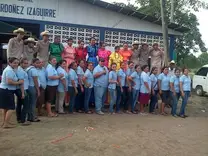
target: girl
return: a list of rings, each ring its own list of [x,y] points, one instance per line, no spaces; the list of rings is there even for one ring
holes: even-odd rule
[[[161,115],[167,115],[167,113],[165,113],[165,105],[169,105],[168,104],[170,93],[170,86],[169,84],[170,80],[170,76],[168,76],[169,67],[168,69],[168,67],[164,67],[163,70],[163,72],[159,75],[158,80],[158,84],[159,92],[161,96],[162,100],[161,107]]]
[[[137,114],[136,110],[135,112],[135,107],[137,100],[138,99],[141,85],[141,67],[138,65],[135,66],[135,71],[130,75],[132,76],[129,76],[128,80],[133,83],[132,88],[132,98],[131,107],[131,111],[133,114]]]
[[[105,43],[101,42],[100,45],[100,49],[98,51],[98,56],[99,58],[103,58],[105,61],[105,66],[108,67],[108,63],[109,57],[111,53],[109,50],[106,50],[105,45],[106,47]]]
[[[57,114],[52,113],[51,109],[51,105],[53,101],[54,102],[56,94],[57,89],[59,82],[59,80],[63,78],[64,76],[64,74],[62,74],[58,75],[58,73],[55,67],[56,67],[57,62],[55,57],[50,57],[48,67],[47,65],[46,72],[47,81],[46,94],[46,106],[47,112],[49,117],[57,117]]]
[[[152,90],[151,95],[150,104],[149,111],[150,113],[155,114],[154,110],[155,110],[156,105],[158,101],[158,96],[157,98],[158,94],[158,91],[159,93],[158,88],[158,80],[157,75],[158,71],[157,67],[153,67],[150,75],[151,83],[151,92]]]
[[[142,68],[141,79],[140,97],[140,114],[143,115],[144,115],[144,105],[145,105],[149,103],[149,97],[151,93],[151,80],[148,74],[149,70],[149,66],[148,65],[144,65]]]
[[[27,68],[28,77],[29,81],[29,87],[28,91],[29,99],[29,103],[30,107],[28,117],[28,121],[34,122],[38,122],[40,121],[37,117],[35,113],[37,97],[41,96],[40,95],[40,91],[39,89],[40,85],[40,81],[39,81],[37,68],[39,67],[40,63],[39,59],[35,58],[32,61],[32,65]]]
[[[12,57],[8,59],[8,61],[9,65],[5,68],[2,75],[2,79],[0,85],[0,109],[4,110],[3,111],[3,122],[2,127],[5,128],[13,128],[12,124],[11,126],[10,123],[10,119],[14,110],[15,110],[14,91],[15,91],[17,86],[20,85],[24,84],[24,80],[18,80],[18,78],[14,70],[17,69],[19,62],[17,58]],[[22,98],[24,98],[24,94],[22,94]]]
[[[85,73],[83,79],[85,89],[84,104],[85,113],[90,114],[92,114],[92,111],[89,110],[89,103],[91,95],[93,88],[94,81],[93,70],[93,63],[91,62],[89,63],[88,64],[88,68]]]
[[[111,114],[115,114],[113,108],[114,104],[116,104],[116,97],[117,99],[116,94],[116,84],[118,83],[117,80],[116,65],[114,62],[111,66],[112,71],[110,71],[109,76],[109,81],[108,90],[110,94],[110,106],[109,111]]]
[[[77,66],[76,62],[72,62],[69,67],[70,68],[69,71],[69,77],[68,86],[68,90],[70,97],[69,109],[69,113],[74,113],[74,108],[76,95],[78,94],[78,88],[77,90],[78,84],[78,76],[76,72],[77,68]]]
[[[60,114],[65,114],[63,106],[65,95],[65,94],[68,90],[67,85],[68,87],[68,74],[66,70],[67,65],[67,61],[66,60],[62,60],[61,62],[60,60],[57,70],[58,75],[64,75],[60,80],[58,86],[58,88],[56,94],[56,103],[55,107],[57,112]]]
[[[121,47],[117,46],[115,48],[115,52],[112,53],[109,57],[109,63],[108,67],[110,68],[112,63],[116,63],[117,65],[117,71],[120,70],[120,66],[123,61],[123,57],[119,54],[120,48]]]
[[[187,74],[189,74],[189,70],[186,68],[183,69],[183,74],[180,78],[180,88],[182,99],[182,103],[180,111],[179,116],[183,118],[188,117],[185,114],[185,109],[190,95],[191,89],[191,79],[189,75]]]

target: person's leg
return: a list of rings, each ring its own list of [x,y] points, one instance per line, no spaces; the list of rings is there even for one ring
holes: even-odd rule
[[[5,111],[6,113],[4,123],[2,127],[5,128],[13,128],[13,126],[9,126],[10,120],[13,113],[13,110],[9,110]]]
[[[118,86],[116,87],[117,93],[116,106],[116,112],[119,112],[120,111],[120,107],[121,99],[122,94],[120,86]]]
[[[6,116],[7,110],[6,109],[2,109],[3,121],[1,127],[4,125]]]
[[[124,110],[124,107],[128,106],[128,103],[130,99],[128,92],[128,87],[123,87],[123,97],[122,95],[123,99],[123,105],[122,106]]]
[[[59,92],[59,96],[58,107],[58,113],[64,113],[64,108],[63,107],[65,95],[65,92]]]
[[[113,111],[113,107],[115,103],[114,104],[115,100],[114,101],[115,97],[115,91],[116,90],[112,89],[107,90],[109,91],[110,97],[110,103],[109,112],[112,113],[113,113],[114,109]]]
[[[26,118],[29,112],[29,99],[28,90],[26,90],[25,93],[25,97],[23,101],[23,107],[21,117],[21,122],[23,123],[25,123],[30,124],[26,122]]]
[[[177,107],[178,101],[178,97],[177,93],[176,96],[172,93],[171,93],[172,97],[172,107],[171,114],[174,116],[176,116]]]
[[[94,89],[95,103],[96,112],[98,113],[101,112],[102,104],[102,102],[103,98],[102,100],[103,94],[102,87],[99,87],[95,86]]]
[[[75,100],[76,96],[75,98],[75,92],[74,87],[69,87],[68,91],[70,96],[69,108],[69,112],[72,113],[74,112],[74,108]]]
[[[60,92],[57,91],[56,93],[56,97],[55,110],[57,112],[59,112],[59,101],[60,97],[58,96],[60,96]]]
[[[32,121],[32,94],[33,96],[32,91],[32,87],[29,87],[28,92],[28,97],[29,101],[28,108],[28,116],[27,120],[30,121]]]
[[[185,109],[188,101],[189,95],[190,97],[190,92],[186,92],[185,90],[184,94],[185,94],[183,98],[182,99],[182,103],[179,115],[181,116],[185,116]]]
[[[37,96],[35,87],[33,87],[32,90],[32,120],[35,120],[37,118],[35,110],[36,108],[36,104]]]
[[[105,103],[107,98],[108,98],[108,91],[106,87],[101,87],[103,92],[102,95],[103,93],[102,100],[102,106],[101,110],[105,109],[104,108]]]
[[[22,94],[20,89],[17,89],[15,92],[15,94],[17,98],[16,112],[17,121],[20,123],[21,122],[21,118],[22,106],[22,101],[21,96]]]
[[[36,104],[37,102],[38,116],[40,116],[42,115],[42,106],[45,102],[45,91],[41,86],[40,88],[40,95],[37,99],[37,100]]]
[[[89,103],[92,91],[92,88],[85,88],[85,92],[84,101],[84,109],[87,114],[89,111]]]
[[[131,112],[134,112],[134,107],[137,99],[136,98],[136,90],[134,88],[132,91],[132,101],[131,108]]]
[[[75,99],[75,107],[77,112],[81,110],[81,98],[80,100],[81,96],[81,87],[80,86],[78,88],[77,87],[78,93]]]
[[[83,93],[82,91],[81,94],[80,100],[81,100],[80,106],[82,111],[84,111],[84,101],[85,93],[85,89]],[[84,89],[84,86],[83,87]]]
[[[149,112],[151,113],[154,112],[155,105],[155,101],[157,100],[155,100],[157,95],[153,94],[155,95],[151,95],[150,100]]]

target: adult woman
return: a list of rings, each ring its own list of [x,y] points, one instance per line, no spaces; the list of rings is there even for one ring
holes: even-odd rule
[[[159,47],[158,43],[154,43],[153,45],[153,49],[150,50],[151,62],[151,68],[153,67],[157,67],[158,69],[158,74],[162,73],[161,72],[161,67],[163,66],[164,62],[163,63],[164,54],[160,48]]]
[[[123,62],[125,63],[125,69],[127,69],[128,63],[128,62],[130,59],[132,55],[132,51],[129,49],[128,48],[128,44],[126,43],[123,44],[123,49],[120,50],[119,53],[123,58]]]
[[[96,39],[92,37],[90,40],[90,44],[91,45],[87,46],[87,51],[88,57],[87,62],[93,62],[94,67],[96,67],[98,64],[97,56],[98,50],[98,46],[96,44]]]
[[[52,113],[51,109],[51,105],[53,101],[54,102],[56,94],[56,92],[59,82],[59,80],[63,78],[65,76],[62,74],[59,75],[55,67],[56,67],[57,62],[55,57],[50,57],[48,67],[47,65],[46,71],[46,75],[48,82],[47,80],[46,95],[46,106],[47,112],[49,117],[57,117],[57,114]]]
[[[105,62],[104,66],[108,67],[108,63],[109,57],[111,53],[110,51],[105,49],[105,45],[106,47],[105,43],[101,42],[103,43],[100,43],[100,49],[98,51],[98,56],[99,58],[103,58],[105,61]]]
[[[141,67],[138,65],[135,66],[135,71],[131,74],[132,75],[128,77],[128,80],[133,83],[132,91],[132,95],[131,108],[131,112],[134,114],[138,113],[135,110],[135,106],[139,95],[141,84]]]
[[[78,76],[76,72],[77,68],[77,64],[76,62],[72,62],[69,67],[70,68],[69,71],[69,75],[68,73],[69,77],[68,86],[68,90],[70,97],[69,109],[69,113],[74,113],[74,108],[76,95],[78,94],[78,88],[77,90],[78,84]]]
[[[31,123],[28,121],[26,121],[26,117],[29,112],[29,90],[28,92],[29,86],[29,81],[27,72],[24,70],[26,70],[28,66],[28,62],[27,58],[22,58],[20,62],[20,66],[18,68],[17,72],[17,76],[19,80],[24,80],[24,84],[22,85],[21,86],[21,91],[24,95],[24,98],[21,98],[21,100],[18,100],[16,110],[17,119],[18,123],[20,120],[23,126],[25,125],[29,125]]]
[[[68,42],[68,44],[64,49],[64,50],[62,54],[62,59],[67,61],[67,67],[73,62],[75,61],[75,53],[76,55],[75,48],[73,46],[73,39],[71,38],[69,38],[67,42]]]
[[[144,113],[144,105],[148,104],[149,102],[149,100],[151,92],[151,80],[148,74],[149,70],[149,66],[147,65],[145,65],[142,67],[141,80],[140,96],[139,100],[140,104],[140,114],[143,115]]]
[[[178,101],[180,97],[180,87],[179,83],[180,75],[180,69],[175,69],[175,75],[171,76],[170,81],[170,85],[172,100],[173,100],[171,114],[173,115],[171,116],[177,117],[177,115],[176,114]]]
[[[2,80],[0,86],[0,109],[3,109],[3,122],[2,127],[5,128],[10,128],[14,127],[10,125],[10,122],[9,122],[13,112],[13,110],[15,110],[14,92],[16,90],[16,86],[20,85],[24,83],[24,80],[18,80],[17,76],[14,70],[17,69],[18,65],[19,62],[17,58],[12,57],[8,59],[9,64],[4,70],[2,76]],[[24,94],[22,96],[24,99]]]
[[[79,66],[77,68],[76,72],[78,76],[78,93],[75,100],[76,110],[77,112],[82,113],[84,109],[84,88],[82,79],[84,75],[85,64],[84,60],[80,60],[79,62]]]
[[[128,103],[127,99],[128,93],[127,95],[128,91],[128,87],[127,89],[125,82],[126,84],[126,74],[124,70],[125,69],[125,65],[122,61],[121,66],[121,67],[117,74],[118,74],[118,84],[116,88],[117,92],[116,108],[116,112],[119,113],[120,113],[120,105],[122,102],[125,108],[126,108],[128,104],[127,101]]]
[[[185,115],[185,110],[188,100],[190,96],[191,88],[191,79],[189,75],[187,74],[189,74],[189,70],[186,68],[183,69],[183,74],[180,78],[180,90],[182,98],[182,103],[180,111],[179,116],[183,118],[187,117],[187,115]]]
[[[85,73],[83,79],[85,89],[83,90],[85,90],[84,103],[84,107],[85,113],[90,114],[93,112],[89,110],[89,103],[91,95],[93,88],[94,81],[93,70],[93,63],[89,62],[91,63],[88,63],[88,68]]]
[[[29,81],[29,87],[28,91],[29,99],[29,103],[30,107],[28,117],[28,121],[34,122],[38,122],[40,121],[37,117],[35,113],[36,104],[37,98],[38,97],[40,96],[40,91],[39,89],[40,85],[40,81],[39,81],[37,68],[39,67],[40,63],[39,59],[35,58],[32,61],[32,65],[27,68],[28,77]]]
[[[78,41],[78,46],[79,47],[75,48],[75,55],[76,59],[74,59],[78,62],[77,63],[81,60],[85,60],[86,62],[87,50],[88,49],[84,48],[84,41]]]
[[[123,57],[119,54],[120,48],[121,47],[117,46],[115,48],[115,52],[112,53],[109,57],[109,63],[108,67],[110,68],[112,64],[112,63],[116,63],[117,67],[117,71],[120,70],[120,65],[123,61]]]
[[[64,75],[60,80],[58,86],[56,94],[56,103],[55,108],[57,113],[58,112],[60,114],[65,114],[63,106],[65,95],[65,94],[68,90],[68,74],[66,70],[67,66],[67,61],[65,60],[61,60],[58,64],[58,66],[57,71],[58,75]]]
[[[62,56],[62,52],[64,51],[64,46],[63,46],[61,42],[60,44],[60,37],[59,36],[55,36],[54,41],[54,43],[50,43],[49,48],[50,56],[55,57],[58,62],[62,59],[61,54]]]
[[[165,110],[165,105],[168,104],[170,93],[170,86],[169,84],[170,80],[170,76],[168,76],[169,67],[168,69],[168,67],[164,67],[163,70],[163,71],[158,77],[158,84],[159,92],[161,96],[162,100],[161,107],[161,115],[166,115],[165,111],[164,108]]]
[[[153,67],[151,73],[150,72],[151,86],[151,96],[150,101],[149,112],[153,114],[155,113],[154,111],[157,103],[158,101],[158,91],[159,93],[158,88],[158,79],[157,74],[158,70],[157,67]]]
[[[108,90],[110,94],[110,104],[109,111],[111,114],[115,114],[114,113],[113,107],[115,103],[116,105],[116,98],[117,100],[116,93],[116,84],[118,83],[117,80],[116,65],[114,62],[111,66],[111,70],[113,70],[109,72],[109,81]]]

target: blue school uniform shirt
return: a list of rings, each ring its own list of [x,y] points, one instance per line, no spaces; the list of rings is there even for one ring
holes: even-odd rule
[[[47,84],[49,86],[58,86],[59,82],[59,79],[55,80],[52,80],[48,77],[53,76],[58,76],[58,73],[54,66],[53,66],[50,64],[49,63],[46,69]]]
[[[77,68],[77,73],[78,77],[82,80],[81,81],[83,85],[82,79],[84,75],[84,72],[83,67],[82,69],[79,65]],[[79,83],[79,82],[78,81],[78,83]]]
[[[131,74],[131,76],[136,85],[135,84],[132,88],[136,90],[140,90],[141,84],[141,74],[135,71]]]
[[[100,65],[98,65],[94,68],[93,72],[93,76],[98,73],[104,71],[104,68],[106,70],[106,74],[104,74],[101,76],[97,78],[93,78],[95,79],[94,84],[94,86],[106,87],[107,89],[108,85],[108,71],[107,67],[103,66],[105,67],[101,67]]]
[[[91,85],[90,86],[89,88],[93,88],[94,83],[94,79],[93,72],[88,69],[87,69],[84,75],[84,77],[88,78],[86,80],[86,82]],[[85,85],[85,87],[86,87],[86,86]]]
[[[151,91],[151,79],[149,75],[149,73],[142,72],[141,75],[141,84],[140,93],[144,93],[145,94],[149,93],[149,92],[144,83],[146,83],[144,82],[148,83],[149,88]]]
[[[38,73],[38,77],[40,81],[40,87],[43,87],[41,88],[46,89],[47,82],[46,75],[46,71],[44,67],[40,68],[42,69],[37,69]]]
[[[120,79],[121,86],[124,87],[126,84],[126,74],[123,69],[120,69],[117,74],[117,75]]]
[[[27,72],[21,67],[19,66],[16,73],[17,73],[17,76],[19,80],[24,80],[24,90],[27,90],[29,87],[29,80]]]
[[[128,68],[125,73],[126,73],[127,78],[129,76],[131,76],[131,75],[134,71],[134,69],[132,69]],[[128,84],[127,81],[125,86],[129,87],[128,86]]]
[[[66,88],[68,92],[68,86],[67,88],[68,84],[68,74],[63,68],[59,66],[57,69],[58,75],[64,74],[62,75],[64,75],[61,79],[65,79],[66,84]],[[62,82],[60,81],[62,80],[60,80],[58,86],[58,92],[65,92],[64,86]]]
[[[174,85],[175,92],[178,93],[180,92],[179,81],[180,77],[178,77],[174,75],[175,76],[171,76],[170,81],[170,83],[173,83]]]
[[[68,79],[68,86],[73,87],[71,81],[74,80],[76,88],[78,85],[78,76],[76,72],[74,71],[76,70],[71,69],[69,70]]]
[[[160,89],[164,91],[169,91],[170,89],[170,84],[169,86],[170,80],[170,76],[166,75],[163,73],[162,73],[158,76],[158,80],[161,80],[161,88]]]
[[[158,90],[158,79],[157,75],[151,74],[150,77],[153,89],[156,91]]]
[[[38,72],[36,68],[33,66],[31,66],[26,69],[28,76],[29,82],[29,86],[34,87],[35,86],[34,83],[33,77],[38,77],[38,76]],[[39,78],[38,78],[38,83],[40,87],[40,82]]]
[[[117,75],[116,71],[110,71],[109,76],[109,81],[111,80],[116,81],[117,81]],[[110,81],[108,87],[110,89],[116,89],[116,83],[110,83]]]
[[[16,85],[9,85],[7,81],[8,78],[16,82],[18,81],[18,78],[13,68],[9,66],[7,66],[4,70],[2,76],[1,85],[0,83],[0,88],[5,89],[12,90],[16,90],[17,86],[16,88]]]
[[[182,84],[183,90],[184,91],[191,91],[191,80],[190,76],[182,75],[180,78],[180,82],[182,82],[183,86]]]

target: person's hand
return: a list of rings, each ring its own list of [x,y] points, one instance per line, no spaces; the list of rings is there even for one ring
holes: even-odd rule
[[[173,95],[176,96],[176,92],[173,92]]]
[[[89,84],[86,84],[87,89],[88,88],[92,85],[88,83]]]
[[[159,91],[160,95],[162,95],[162,90]]]
[[[84,88],[82,86],[81,88],[81,92],[83,93],[84,92]]]
[[[105,75],[107,73],[105,68],[104,67],[103,74]]]
[[[78,90],[76,88],[75,90],[75,95],[79,94],[78,93]]]
[[[123,93],[123,88],[121,88],[121,92]]]
[[[184,99],[185,95],[184,92],[181,92],[181,95]]]
[[[151,95],[151,90],[149,90],[149,95]]]
[[[40,95],[40,91],[38,89],[37,93],[37,97],[41,96]]]
[[[152,95],[155,95],[155,91],[153,89],[152,91]]]
[[[24,80],[19,80],[18,83],[20,85],[24,83]]]
[[[60,79],[64,77],[64,74],[60,74],[59,77]]]
[[[25,94],[23,92],[21,98],[22,99],[26,98],[25,97]]]
[[[132,87],[130,87],[132,86],[128,87],[128,91],[131,92],[132,91]]]

